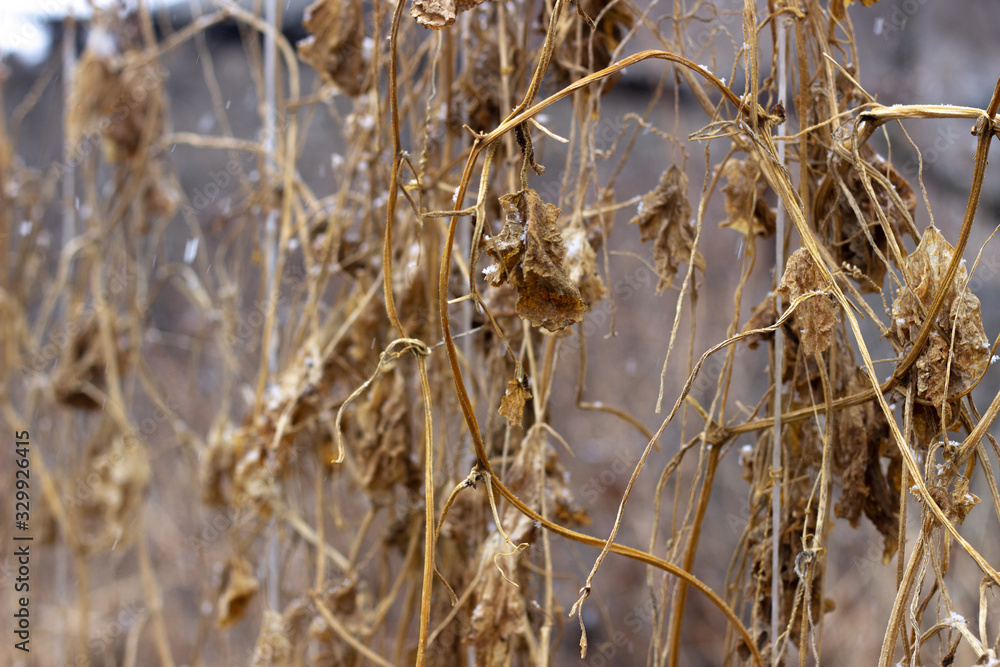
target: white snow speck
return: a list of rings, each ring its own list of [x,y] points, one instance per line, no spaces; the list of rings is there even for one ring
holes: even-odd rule
[[[184,262],[190,265],[197,255],[199,243],[199,237],[193,237],[186,242],[184,253]]]

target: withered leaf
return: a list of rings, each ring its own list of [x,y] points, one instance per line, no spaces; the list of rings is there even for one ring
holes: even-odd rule
[[[763,329],[774,325],[777,319],[774,300],[770,294],[751,310],[751,316],[741,330],[741,332],[751,331],[757,329]],[[770,332],[761,334],[754,334],[745,339],[747,346],[751,349],[756,349],[759,344],[762,340],[769,340],[771,336]]]
[[[164,74],[158,69],[149,65],[138,52],[129,51],[116,57],[89,47],[82,55],[76,67],[67,108],[67,140],[75,149],[89,136],[102,136],[104,157],[110,162],[118,163],[135,156],[152,127],[154,137],[159,135],[162,125],[162,116],[156,103],[158,89],[164,83]],[[128,112],[123,115],[120,109],[127,105]]]
[[[836,306],[826,295],[810,297],[797,307],[794,318],[798,325],[803,351],[807,356],[826,351],[833,342],[835,328],[838,318]],[[812,292],[825,291],[827,285],[822,273],[806,248],[799,248],[788,258],[785,271],[778,289],[778,294],[786,305],[803,295]]]
[[[833,425],[833,461],[835,470],[841,477],[841,496],[834,508],[835,516],[848,519],[851,526],[857,527],[862,511],[883,537],[883,562],[887,562],[898,548],[899,489],[901,481],[902,459],[898,448],[890,438],[889,426],[884,414],[873,400],[835,413]],[[856,368],[846,383],[846,393],[850,395],[863,391],[870,386],[866,373]],[[884,474],[882,456],[890,460]]]
[[[640,225],[640,238],[643,243],[655,238],[663,224],[686,224],[691,216],[691,207],[687,197],[688,178],[675,164],[662,174],[655,189],[645,195],[637,207],[636,215],[629,223]]]
[[[553,73],[561,86],[579,77],[581,70],[588,73],[603,69],[611,64],[613,55],[625,36],[633,26],[635,19],[627,7],[622,3],[611,0],[575,0],[577,12],[567,11],[561,13],[556,30],[556,48],[552,58]],[[606,94],[622,77],[622,73],[618,72],[606,78],[601,85]],[[582,17],[589,24],[592,16],[594,24],[580,32],[577,28]],[[580,92],[586,96],[592,92],[588,86]]]
[[[722,188],[727,219],[719,227],[734,229],[748,238],[759,236],[768,237],[775,233],[776,213],[767,203],[763,196],[768,186],[756,158],[752,155],[743,160],[728,160],[721,171],[728,183]]]
[[[834,166],[820,184],[816,198],[817,218],[822,221],[820,229],[837,262],[857,267],[861,275],[853,274],[860,290],[864,292],[878,292],[881,288],[888,268],[882,258],[892,257],[889,251],[889,237],[884,226],[879,221],[878,209],[883,210],[888,224],[888,230],[896,244],[900,244],[903,231],[909,229],[908,215],[911,219],[917,204],[916,193],[904,177],[890,164],[867,145],[860,148],[860,158],[889,181],[894,195],[898,196],[898,201],[873,180],[875,200],[869,195],[857,166],[849,159],[835,158]]]
[[[458,14],[477,6],[486,0],[413,0],[411,7],[410,14],[419,24],[432,29],[439,29],[447,27],[453,24]]]
[[[145,503],[151,472],[147,450],[130,439],[115,437],[107,449],[92,457],[88,462],[88,495],[71,507],[71,516],[82,546],[96,552],[130,544],[138,528],[137,517]]]
[[[52,384],[56,399],[60,402],[73,407],[92,410],[101,409],[101,404],[85,389],[89,385],[106,392],[109,366],[106,350],[100,335],[100,325],[94,315],[90,315],[66,324],[66,333],[71,336],[71,354],[64,356],[52,373]],[[116,362],[120,373],[124,373],[128,368],[129,354],[129,339],[123,326],[112,318],[110,326],[114,337]]]
[[[225,628],[238,623],[244,616],[251,601],[259,589],[259,583],[253,575],[249,564],[243,557],[235,557],[227,567],[225,588],[219,602],[217,621],[218,627]]]
[[[515,309],[518,315],[535,326],[541,326],[550,331],[557,331],[582,320],[587,308],[578,289],[570,279],[563,265],[565,250],[556,222],[561,211],[553,205],[543,202],[535,191],[531,188],[501,196],[499,200],[505,215],[505,223],[499,235],[487,241],[487,252],[495,261],[482,272],[494,287],[509,281],[517,290],[518,297]]]
[[[366,65],[363,48],[365,33],[363,23],[363,10],[361,0],[318,0],[306,9],[303,25],[311,35],[297,44],[299,56],[319,73],[324,82],[336,86],[352,97],[360,94],[367,88]]]
[[[505,418],[511,427],[522,427],[523,411],[526,400],[532,397],[531,392],[516,379],[512,379],[507,382],[505,394],[498,410],[499,414]]]
[[[843,20],[845,17],[847,7],[856,0],[834,0],[830,4],[830,8],[833,18],[839,20]],[[872,6],[879,0],[861,0],[863,6],[868,7]]]
[[[962,524],[973,507],[982,500],[970,491],[970,480],[962,475],[955,479],[954,489],[951,495],[952,507],[952,512],[948,515],[955,523]]]
[[[655,189],[647,194],[639,204],[636,215],[629,223],[640,225],[640,237],[643,243],[654,238],[654,258],[659,280],[656,292],[661,291],[672,283],[680,264],[691,261],[694,244],[694,230],[689,223],[692,209],[687,196],[688,178],[675,164],[664,172]],[[694,252],[693,265],[702,271],[707,267],[701,252]]]
[[[606,288],[597,270],[596,253],[589,241],[587,231],[581,227],[575,226],[565,230],[563,234],[566,251],[564,263],[569,279],[579,289],[582,299],[587,306],[591,307],[602,298],[606,292]]]
[[[964,287],[968,277],[964,261],[957,270],[927,341],[915,364],[918,397],[938,406],[946,399],[951,400],[966,391],[988,368],[990,356],[990,345],[983,328],[979,299]],[[893,304],[893,325],[890,332],[904,348],[912,344],[924,321],[924,315],[940,288],[955,249],[934,226],[929,226],[916,249],[904,262],[910,284],[900,291]],[[949,355],[951,359],[948,372]]]
[[[374,498],[390,496],[395,485],[411,487],[420,479],[421,474],[417,464],[411,456],[413,437],[410,421],[409,402],[411,394],[404,378],[399,373],[393,373],[372,387],[366,400],[358,405],[355,428],[360,482],[366,493]]]
[[[541,664],[532,654],[523,652],[527,640],[534,632],[531,595],[524,592],[533,577],[529,555],[514,550],[499,531],[493,531],[479,545],[478,578],[470,604],[472,611],[469,617],[469,645],[475,649],[475,665],[483,667],[503,667],[520,661],[512,659],[519,653],[525,657],[525,664]],[[535,429],[522,442],[508,469],[505,479],[511,490],[529,507],[538,512],[542,505],[542,494],[555,517],[565,520],[567,525],[580,525],[589,522],[589,515],[573,498],[573,485],[566,470],[560,463],[543,430]],[[499,518],[514,545],[533,545],[539,538],[541,533],[535,522],[511,505],[506,505]]]

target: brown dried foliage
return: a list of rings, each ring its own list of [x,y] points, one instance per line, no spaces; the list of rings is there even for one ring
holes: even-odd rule
[[[729,159],[722,168],[721,176],[726,179],[726,184],[722,188],[727,219],[720,223],[720,227],[732,229],[742,234],[748,239],[759,237],[767,238],[775,233],[775,212],[765,198],[767,183],[754,154],[742,160]]]
[[[524,407],[527,400],[531,398],[531,392],[516,379],[512,379],[507,382],[506,388],[498,413],[505,418],[511,427],[520,427],[522,423]]]
[[[990,344],[984,332],[979,298],[967,290],[968,276],[963,260],[950,284],[946,286],[943,282],[955,250],[934,226],[926,229],[917,248],[905,261],[905,273],[913,280],[901,290],[892,305],[893,323],[890,334],[904,350],[911,346],[926,318],[926,314],[939,290],[946,289],[945,299],[935,321],[928,340],[916,363],[917,396],[936,407],[965,393],[981,378],[990,362]]]
[[[789,257],[777,292],[787,307],[804,295],[816,294],[800,304],[795,312],[794,320],[805,355],[810,356],[827,351],[833,343],[836,326],[839,320],[835,303],[827,295],[827,285],[815,262],[805,249],[800,248]]]
[[[508,281],[517,291],[518,297],[515,307],[517,314],[535,326],[557,331],[581,320],[587,308],[578,288],[571,280],[563,264],[566,250],[556,223],[561,211],[553,205],[543,202],[535,191],[530,189],[500,196],[500,202],[505,218],[501,232],[494,237],[487,239],[487,252],[495,261],[483,271],[490,285],[498,286]]]
[[[365,56],[363,42],[365,35],[363,20],[363,5],[361,0],[318,0],[307,8],[303,24],[311,35],[297,44],[299,56],[317,71],[325,82],[336,86],[350,96],[357,96],[366,90],[369,84],[368,69],[369,64]]]
[[[228,564],[223,575],[223,590],[219,600],[219,605],[216,622],[219,628],[226,628],[240,621],[247,612],[252,600],[260,589],[260,584],[253,575],[251,567],[244,557],[234,557]]]
[[[865,145],[860,152],[865,167],[887,178],[891,191],[877,183],[873,184],[877,202],[875,207],[854,161],[841,157],[833,158],[833,165],[819,186],[816,205],[820,227],[835,259],[842,264],[857,268],[867,278],[856,282],[861,292],[875,292],[881,290],[888,268],[884,260],[889,257],[890,233],[894,245],[902,243],[902,233],[911,229],[907,221],[911,220],[916,208],[916,194],[906,179],[890,164]],[[882,224],[876,212],[876,207],[883,212],[887,224]]]
[[[997,531],[996,444],[988,435],[1000,402],[982,386],[992,355],[979,303],[959,256],[969,256],[974,207],[920,233],[915,193],[924,186],[875,152],[895,134],[877,132],[887,121],[960,117],[976,123],[972,203],[978,202],[1000,92],[987,108],[879,105],[860,85],[866,75],[851,20],[873,2],[746,3],[741,14],[698,0],[661,12],[603,0],[517,4],[415,0],[411,5],[321,0],[310,7],[297,55],[278,27],[232,3],[171,33],[148,14],[99,13],[95,37],[76,65],[63,129],[69,145],[48,165],[18,153],[53,66],[0,126],[0,231],[0,254],[4,420],[32,433],[36,542],[61,576],[39,580],[44,605],[63,608],[66,641],[40,642],[45,664],[63,660],[51,646],[89,645],[97,616],[114,616],[118,599],[143,600],[149,620],[135,624],[114,660],[127,664],[209,663],[217,656],[249,655],[253,665],[562,665],[579,641],[590,660],[673,667],[679,664],[873,664],[881,662],[984,664],[998,657],[987,590],[1000,579],[979,543]],[[178,167],[185,151],[252,156],[257,175],[234,173],[207,211],[187,201]],[[244,40],[249,111],[228,110],[229,76],[220,81],[200,32],[222,21],[235,21]],[[191,132],[187,101],[167,99],[165,69],[190,60],[202,67],[217,129]],[[621,221],[642,200],[631,221],[651,244],[656,290]],[[616,81],[636,77],[625,116],[603,98]],[[862,557],[837,522],[869,530],[876,554]],[[237,138],[258,111],[277,133],[256,143]],[[695,62],[733,63],[739,91]],[[738,240],[703,223],[722,209]],[[645,196],[633,186],[658,172],[661,179]],[[781,42],[788,55],[784,82],[775,64]],[[125,266],[125,283],[112,286],[108,268]],[[980,638],[969,620],[981,592]],[[657,369],[668,411],[656,407]],[[671,290],[684,267],[697,278]],[[637,36],[666,50],[639,52]],[[893,358],[873,360],[878,342]]]
[[[640,237],[643,242],[654,240],[654,259],[659,279],[657,293],[669,287],[672,283],[680,264],[691,262],[704,273],[706,263],[702,254],[694,249],[695,232],[691,224],[691,207],[687,197],[688,178],[675,164],[663,173],[656,188],[645,196],[639,204],[637,214],[629,223],[640,225]]]
[[[481,4],[486,0],[412,0],[410,15],[422,26],[433,29],[441,29],[453,25],[457,15]]]

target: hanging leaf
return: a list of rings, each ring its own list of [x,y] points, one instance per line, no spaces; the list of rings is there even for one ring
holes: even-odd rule
[[[833,341],[836,323],[838,322],[837,307],[826,295],[811,297],[799,305],[794,315],[794,320],[797,325],[804,353],[809,356],[828,350]],[[822,273],[807,250],[801,247],[788,258],[785,271],[777,292],[787,306],[796,299],[811,292],[826,291],[827,285]]]
[[[834,169],[827,173],[819,186],[816,198],[817,220],[822,221],[819,228],[838,263],[856,267],[859,273],[852,274],[861,292],[876,292],[881,289],[888,267],[883,258],[891,259],[890,246],[890,234],[894,244],[901,245],[903,232],[909,228],[908,218],[912,219],[917,203],[916,193],[905,178],[889,163],[864,144],[859,152],[862,161],[884,176],[890,184],[892,194],[876,182],[872,180],[875,196],[874,201],[865,186],[858,168],[850,159],[836,157],[833,162]],[[884,212],[889,228],[880,223],[877,209]]]
[[[242,557],[234,557],[227,566],[225,574],[225,586],[218,603],[217,624],[218,628],[227,628],[239,622],[245,615],[250,603],[260,588],[259,583],[253,575],[250,564]]]
[[[505,418],[510,426],[515,427],[522,427],[523,411],[526,401],[532,397],[531,392],[516,379],[512,379],[507,382],[505,394],[498,410],[499,414]]]
[[[891,441],[888,422],[884,414],[873,400],[834,413],[832,442],[833,470],[841,479],[841,491],[839,500],[834,506],[835,517],[847,519],[852,527],[857,527],[863,512],[883,537],[882,563],[886,563],[897,551],[899,539],[899,489],[901,481],[902,459],[898,447]],[[855,369],[846,382],[846,395],[856,394],[870,387],[866,371]],[[888,459],[887,465],[882,461]]]
[[[744,160],[728,160],[723,168],[722,175],[727,179],[727,183],[722,189],[724,195],[727,220],[720,224],[720,227],[733,229],[740,232],[747,238],[759,236],[766,237],[773,235],[775,231],[776,214],[763,197],[768,186],[755,157],[750,156]]]
[[[303,25],[311,35],[297,44],[299,56],[319,73],[324,82],[334,85],[350,96],[357,96],[368,87],[366,72],[368,67],[363,46],[365,34],[363,22],[363,9],[361,0],[318,0],[306,9]]]
[[[963,393],[979,379],[989,365],[990,345],[983,328],[979,299],[965,288],[968,277],[964,262],[958,268],[929,337],[915,364],[918,397],[938,406],[946,399],[951,400]],[[911,281],[907,288],[901,290],[893,304],[893,325],[890,332],[904,348],[913,343],[924,321],[924,315],[940,289],[955,249],[932,225],[925,232],[915,251],[905,261],[906,273]]]
[[[659,280],[657,288],[658,293],[671,284],[681,264],[691,261],[695,234],[690,222],[692,209],[687,196],[688,179],[684,173],[675,165],[663,173],[656,188],[647,194],[638,205],[637,214],[629,223],[640,225],[640,237],[643,242],[654,239],[654,259]],[[704,258],[699,252],[695,252],[693,261],[695,267],[704,272],[706,265]]]
[[[830,8],[833,19],[842,20],[845,18],[847,7],[856,0],[834,0],[830,4]],[[861,0],[863,6],[868,7],[872,6],[879,0]]]
[[[505,215],[505,223],[499,235],[487,241],[487,252],[495,261],[482,272],[494,287],[509,281],[519,293],[515,309],[518,315],[535,326],[541,326],[550,331],[557,331],[582,320],[587,308],[578,289],[570,279],[563,265],[565,250],[556,222],[561,210],[552,205],[543,202],[531,188],[501,196],[499,200]]]
[[[419,24],[432,29],[441,29],[452,25],[455,21],[457,14],[473,8],[486,0],[413,0],[410,14]]]

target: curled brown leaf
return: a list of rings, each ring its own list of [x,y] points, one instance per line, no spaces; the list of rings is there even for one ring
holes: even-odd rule
[[[512,379],[507,382],[505,394],[498,410],[499,414],[505,418],[511,427],[521,427],[523,418],[523,411],[526,401],[532,397],[530,391],[516,379]]]
[[[590,308],[606,294],[606,288],[597,270],[596,253],[589,241],[587,231],[580,227],[572,227],[563,231],[564,244],[566,251],[564,263],[569,279],[580,291],[582,300]]]
[[[983,326],[979,299],[966,288],[968,276],[963,260],[947,290],[946,296],[929,337],[915,364],[918,398],[937,406],[964,393],[982,376],[989,364],[990,348]],[[905,260],[906,272],[912,282],[900,291],[892,306],[893,324],[889,332],[904,349],[912,344],[925,320],[925,316],[942,284],[955,250],[934,226],[930,226],[925,232],[916,250]]]
[[[556,222],[561,211],[553,205],[543,202],[535,191],[530,188],[499,197],[506,221],[499,235],[487,240],[487,252],[495,261],[482,271],[491,285],[498,286],[508,281],[519,292],[515,309],[518,315],[535,326],[541,326],[550,331],[557,331],[582,320],[587,308],[578,289],[571,280],[563,264],[565,249]]]
[[[365,33],[363,23],[363,9],[361,0],[318,0],[306,9],[303,25],[311,35],[297,44],[299,56],[319,73],[324,82],[334,85],[352,97],[364,92],[368,84],[366,77],[367,64],[363,48]]]
[[[224,589],[219,601],[217,620],[218,627],[223,628],[229,627],[239,622],[245,615],[251,601],[260,588],[259,581],[253,576],[250,564],[242,557],[234,557],[226,568]]]
[[[437,29],[448,27],[454,23],[457,15],[480,4],[486,0],[413,0],[410,12],[411,16],[421,25],[428,28]]]
[[[687,196],[688,178],[675,164],[664,172],[655,188],[644,197],[638,206],[637,214],[629,223],[640,225],[640,237],[643,242],[654,239],[654,257],[658,278],[657,292],[661,291],[672,283],[680,265],[693,260],[694,266],[704,272],[706,265],[704,257],[694,249],[695,230],[691,225],[691,206]]]
[[[794,315],[794,321],[798,324],[799,334],[804,353],[809,356],[826,351],[833,342],[835,329],[838,319],[837,309],[832,300],[824,294],[801,302]],[[788,258],[785,271],[777,292],[787,306],[803,295],[813,292],[825,292],[827,285],[822,273],[807,250],[801,247]]]
[[[771,236],[775,232],[776,214],[764,198],[767,184],[756,158],[752,155],[743,160],[727,160],[720,174],[726,178],[727,183],[722,189],[724,196],[727,220],[720,223],[720,227],[732,229],[741,232],[746,238]]]

